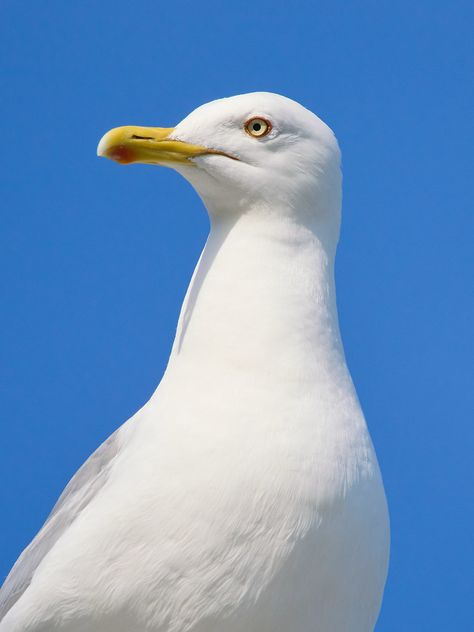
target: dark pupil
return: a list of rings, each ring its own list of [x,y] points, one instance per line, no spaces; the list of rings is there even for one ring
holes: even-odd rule
[[[254,123],[253,126],[253,130],[257,132],[261,130],[261,124],[259,123]]]

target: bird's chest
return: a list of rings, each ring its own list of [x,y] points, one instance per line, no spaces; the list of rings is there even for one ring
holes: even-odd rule
[[[179,546],[206,551],[224,567],[226,556],[234,561],[226,572],[236,573],[235,561],[245,566],[255,566],[257,573],[270,572],[269,568],[280,563],[294,546],[327,519],[336,520],[355,480],[362,476],[361,463],[367,463],[370,445],[365,430],[361,433],[329,413],[324,404],[311,397],[302,397],[287,388],[286,393],[257,390],[247,385],[246,389],[238,387],[210,398],[205,395],[184,400],[172,409],[166,409],[166,397],[162,397],[164,408],[160,412],[160,423],[152,425],[151,415],[137,431],[134,440],[141,450],[135,450],[135,460],[127,475],[134,471],[136,493],[134,498],[139,511],[145,501],[149,518],[144,527],[158,526],[156,533],[150,531],[149,536],[169,540]],[[340,538],[347,537],[342,529]],[[196,544],[202,538],[203,545]]]
[[[254,388],[252,384],[242,385],[236,382],[226,391],[220,390],[209,395],[204,387],[197,397],[195,392],[167,409],[166,399],[162,397],[164,406],[156,413],[156,424],[152,414],[136,432],[136,443],[141,446],[139,466],[150,471],[145,480],[156,480],[157,491],[162,490],[167,481],[172,481],[174,490],[189,498],[205,494],[211,489],[215,494],[215,502],[239,504],[254,503],[254,496],[276,504],[278,497],[289,509],[293,503],[327,501],[326,495],[338,495],[342,479],[347,481],[348,471],[354,468],[360,452],[366,448],[367,440],[365,429],[358,437],[357,429],[340,422],[336,411],[328,410],[328,405],[314,397],[303,396],[288,389],[283,393],[276,388]],[[200,385],[194,385],[194,391],[199,390]]]
[[[364,572],[367,592],[376,594],[384,576],[370,561],[384,551],[373,531],[379,527],[378,506],[382,501],[376,476],[361,482],[356,480],[357,445],[344,443],[343,436],[330,439],[326,430],[294,408],[294,415],[278,406],[267,406],[265,415],[272,413],[272,422],[259,423],[260,417],[237,403],[233,412],[218,423],[197,423],[191,427],[177,414],[173,428],[149,438],[148,447],[141,452],[135,496],[130,509],[139,515],[134,536],[141,546],[148,541],[147,563],[151,566],[146,576],[154,576],[154,582],[143,583],[139,574],[133,581],[138,598],[154,602],[152,586],[159,587],[160,599],[171,605],[177,630],[188,629],[197,632],[304,632],[310,630],[345,630],[337,603],[344,604],[355,622],[357,615],[357,602],[366,600],[366,594],[361,594],[358,575]],[[161,620],[160,607],[154,604],[156,621]],[[316,612],[322,628],[314,627]],[[197,406],[194,419],[200,420]],[[206,613],[199,610],[206,603]]]
[[[364,487],[356,481],[354,470],[360,448],[341,427],[334,437],[329,434],[323,418],[309,401],[263,396],[249,408],[248,401],[235,392],[232,406],[222,406],[220,397],[182,400],[171,407],[164,396],[161,410],[147,410],[127,431],[127,449],[121,456],[99,503],[93,521],[86,522],[90,531],[87,551],[83,547],[75,568],[76,581],[84,582],[94,603],[106,604],[111,613],[126,610],[134,620],[134,629],[143,629],[142,612],[147,612],[147,629],[163,632],[297,632],[345,630],[329,618],[322,628],[312,627],[316,610],[320,621],[340,611],[337,607],[327,608],[328,595],[351,608],[367,598],[359,593],[357,575],[363,573],[372,592],[376,572],[372,569],[370,545],[377,520],[360,506],[377,506],[381,500],[373,494],[375,478]]]

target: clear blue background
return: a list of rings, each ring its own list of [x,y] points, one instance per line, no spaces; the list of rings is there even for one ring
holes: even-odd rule
[[[342,330],[350,367],[363,404],[382,467],[391,510],[393,537],[391,567],[378,632],[468,630],[472,622],[469,577],[472,568],[471,523],[473,398],[469,375],[471,333],[473,210],[472,66],[468,66],[474,18],[471,2],[408,1],[246,2],[201,0],[197,2],[44,1],[2,0],[0,8],[1,190],[1,326],[2,340],[0,476],[1,482],[1,578],[39,528],[65,483],[96,446],[145,402],[160,379],[166,363],[182,298],[208,229],[207,217],[191,187],[170,170],[143,166],[123,168],[95,156],[97,141],[106,130],[119,124],[173,125],[203,101],[258,89],[284,93],[317,112],[337,133],[344,155],[344,218],[337,267],[338,295]]]

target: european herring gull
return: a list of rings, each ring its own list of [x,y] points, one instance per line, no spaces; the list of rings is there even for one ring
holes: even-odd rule
[[[389,536],[387,505],[376,456],[345,360],[338,324],[334,277],[334,261],[340,226],[341,189],[340,154],[333,132],[315,115],[289,98],[267,93],[253,93],[215,101],[197,109],[174,128],[121,127],[111,130],[101,140],[97,153],[122,163],[141,162],[173,167],[193,185],[208,211],[212,228],[186,294],[168,367],[152,399],[97,450],[68,484],[42,529],[16,562],[0,593],[0,632],[372,632],[379,612],[388,564]]]

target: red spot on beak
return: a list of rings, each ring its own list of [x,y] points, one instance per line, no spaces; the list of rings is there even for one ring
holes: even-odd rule
[[[113,160],[122,164],[128,164],[134,161],[135,156],[135,152],[131,148],[124,145],[118,145],[111,148],[107,151],[107,157]]]

